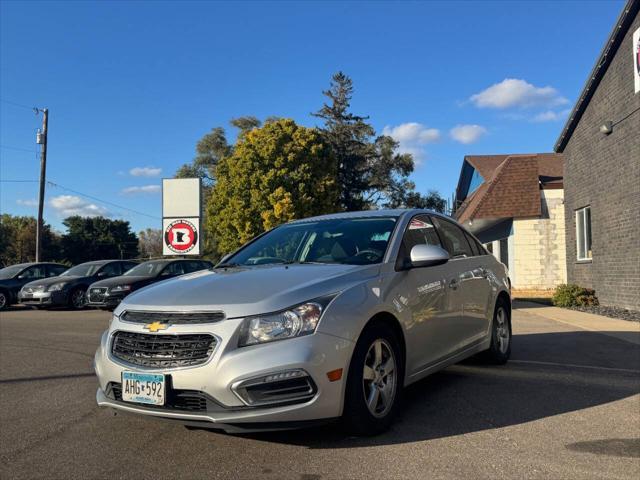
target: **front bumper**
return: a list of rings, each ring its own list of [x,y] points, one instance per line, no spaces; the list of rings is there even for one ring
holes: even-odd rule
[[[46,292],[48,291],[28,293],[21,291],[18,294],[18,302],[25,305],[43,306],[64,305],[68,302],[67,292],[60,290],[52,292]]]
[[[125,296],[131,292],[119,292],[115,293],[107,292],[102,296],[102,300],[98,301],[92,300],[90,295],[88,295],[87,300],[86,306],[90,307],[99,308],[108,308],[113,309],[118,306]]]
[[[110,350],[114,333],[123,330],[148,334],[142,325],[128,324],[114,318],[112,327],[103,335],[100,347],[95,355],[95,367],[99,385],[96,397],[98,405],[126,412],[153,416],[211,428],[221,428],[228,431],[244,431],[260,429],[291,428],[306,426],[311,422],[339,417],[342,413],[344,390],[348,365],[354,346],[354,342],[318,332],[312,335],[265,344],[241,348],[237,347],[237,332],[242,319],[225,320],[215,324],[201,325],[173,325],[158,334],[174,334],[209,333],[217,337],[218,343],[207,363],[195,366],[163,369],[147,368],[129,365],[114,357]],[[113,395],[113,386],[120,384],[123,371],[163,373],[169,378],[168,387],[175,392],[196,392],[210,399],[205,409],[195,412],[178,411],[168,407],[151,407],[122,401]],[[245,380],[295,369],[304,370],[311,378],[316,388],[315,395],[301,403],[278,404],[266,406],[250,406],[233,391],[233,386]],[[343,372],[342,379],[330,382],[326,373],[341,368]]]

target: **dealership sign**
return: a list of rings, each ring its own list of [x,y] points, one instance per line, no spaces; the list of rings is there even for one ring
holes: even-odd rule
[[[200,229],[201,221],[201,180],[197,177],[187,179],[163,179],[162,201],[163,209],[163,255],[199,255],[201,239]]]

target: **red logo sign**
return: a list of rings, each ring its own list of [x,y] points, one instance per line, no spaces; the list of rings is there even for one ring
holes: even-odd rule
[[[192,250],[197,244],[198,234],[196,226],[192,223],[184,219],[180,219],[172,222],[168,225],[165,231],[164,238],[166,244],[169,249],[175,253],[180,254],[185,254]]]

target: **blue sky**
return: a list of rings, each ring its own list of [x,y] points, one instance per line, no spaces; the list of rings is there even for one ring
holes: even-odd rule
[[[197,140],[214,126],[228,126],[228,119],[243,115],[290,117],[309,127],[318,121],[309,114],[320,107],[331,75],[341,69],[353,78],[356,91],[352,106],[356,113],[368,115],[377,132],[391,134],[419,160],[413,178],[421,192],[434,188],[447,198],[453,193],[464,154],[517,153],[550,151],[571,108],[624,3],[615,1],[455,2],[99,2],[0,2],[0,212],[35,216],[38,183],[13,183],[8,180],[38,180],[39,170],[34,134],[41,120],[24,105],[50,108],[48,179],[68,189],[48,186],[45,220],[59,229],[66,214],[103,214],[131,221],[133,228],[160,227],[160,177],[171,177],[180,164],[191,160]],[[149,217],[111,205],[125,206]]]

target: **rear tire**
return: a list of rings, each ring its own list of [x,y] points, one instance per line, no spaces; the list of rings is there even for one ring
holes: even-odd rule
[[[492,324],[492,332],[490,348],[483,352],[483,359],[489,363],[497,365],[501,365],[506,364],[510,356],[512,339],[511,316],[511,310],[507,302],[502,299],[498,299],[495,309]]]
[[[402,393],[404,377],[404,360],[401,355],[400,342],[392,328],[383,322],[374,322],[365,328],[356,345],[348,373],[342,421],[348,433],[360,436],[372,436],[383,432],[389,428],[397,414]]]
[[[0,312],[10,306],[10,301],[8,293],[2,290],[0,290]]]

